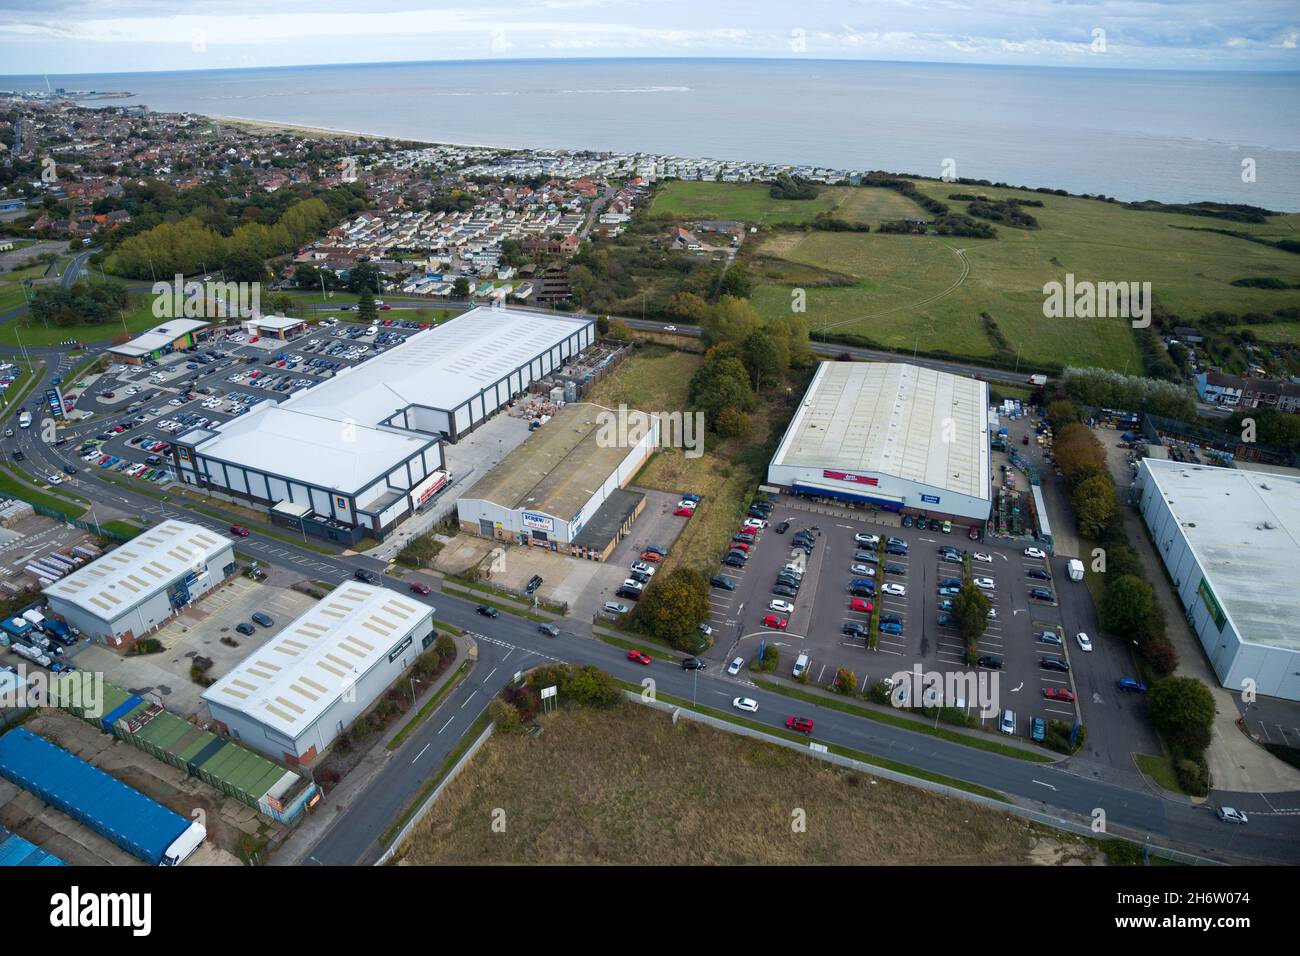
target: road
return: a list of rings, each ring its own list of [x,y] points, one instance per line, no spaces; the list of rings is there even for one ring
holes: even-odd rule
[[[1149,836],[1155,842],[1276,862],[1300,863],[1300,794],[1213,794],[1207,806],[1196,807],[1112,782],[1068,760],[1056,765],[1032,764],[831,710],[792,702],[787,698],[729,678],[713,670],[698,678],[698,702],[726,710],[734,696],[748,696],[760,701],[758,720],[777,726],[796,710],[816,717],[817,739],[1001,791],[1024,804],[1048,811],[1089,817],[1097,807],[1103,809],[1111,825]],[[550,659],[593,664],[629,681],[652,675],[661,691],[690,700],[697,687],[695,677],[664,661],[644,669],[627,661],[622,650],[592,639],[586,622],[566,620],[560,638],[545,638],[530,621],[505,614],[493,621],[474,615],[474,602],[437,590],[427,599],[438,608],[438,617],[477,636],[480,658],[472,673],[392,758],[376,778],[321,839],[310,855],[322,864],[371,862],[380,853],[375,841],[440,764],[491,697],[517,670]],[[361,567],[383,574],[385,563],[365,555],[331,556],[253,530],[237,547],[276,564],[298,567],[314,580],[343,581]],[[177,516],[225,532],[227,523],[187,509],[185,499],[161,500],[97,480],[94,469],[84,469],[69,484],[92,501],[155,521]],[[34,478],[60,469],[75,452],[74,442],[58,448],[44,444],[39,427],[18,431],[14,440],[29,458],[23,468]],[[1248,827],[1233,827],[1216,821],[1209,807],[1222,804],[1243,808],[1252,816]],[[27,403],[35,404],[58,368],[58,350],[48,349],[46,370]],[[405,590],[406,583],[385,577],[386,585]]]

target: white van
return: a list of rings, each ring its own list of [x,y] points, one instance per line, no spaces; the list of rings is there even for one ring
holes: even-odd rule
[[[800,654],[796,660],[793,669],[793,677],[797,679],[805,673],[810,663],[809,658],[807,654]]]

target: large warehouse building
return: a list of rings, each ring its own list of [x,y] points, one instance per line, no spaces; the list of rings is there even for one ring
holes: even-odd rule
[[[987,386],[978,380],[902,363],[830,362],[821,363],[768,468],[768,483],[788,492],[971,524],[987,521],[992,505],[990,447]]]
[[[1295,587],[1300,560],[1300,478],[1258,471],[1197,465],[1147,458],[1139,465],[1140,508],[1191,624],[1222,686],[1238,693],[1252,685],[1257,694],[1300,701],[1300,635],[1295,626],[1300,617],[1300,594]]]
[[[589,403],[570,403],[456,500],[460,525],[463,531],[597,560],[604,560],[627,532],[645,504],[643,495],[624,488],[657,448],[660,431],[659,417],[624,409],[626,427],[619,428],[619,412]]]
[[[175,319],[151,329],[122,344],[111,347],[108,352],[115,358],[128,364],[138,365],[151,360],[155,360],[173,351],[193,347],[199,335],[211,325],[208,321],[193,319]]]
[[[175,614],[233,574],[236,564],[231,540],[198,524],[168,519],[44,589],[51,610],[88,637],[119,648],[130,644],[170,620]]]
[[[345,582],[201,694],[213,718],[225,733],[248,746],[291,764],[309,763],[325,750],[343,730],[354,722],[434,641],[433,607],[390,590],[351,581]]]
[[[321,521],[382,538],[395,524],[418,508],[430,490],[447,481],[439,441],[454,441],[475,428],[536,381],[552,373],[594,341],[595,327],[591,319],[514,309],[476,308],[438,327],[415,334],[404,343],[280,403],[266,402],[216,429],[196,429],[181,435],[173,444],[174,462],[180,479],[270,507],[286,502],[307,508]]]

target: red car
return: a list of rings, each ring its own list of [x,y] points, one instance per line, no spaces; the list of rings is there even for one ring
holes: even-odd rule
[[[968,532],[968,536],[970,540],[979,540],[979,532],[977,527],[971,527]]]
[[[810,718],[795,716],[789,716],[786,722],[786,728],[808,734],[811,734],[814,728],[814,721]]]
[[[410,589],[413,593],[421,595],[429,595],[431,592],[430,588],[426,585],[417,582],[410,585]]]
[[[652,551],[645,551],[640,555],[640,559],[651,563],[657,563],[661,560],[661,556]]]
[[[379,311],[388,311],[392,309],[391,305],[386,304],[378,306]]]
[[[1076,698],[1075,693],[1069,689],[1049,687],[1050,688],[1044,688],[1042,692],[1044,697],[1051,700],[1066,702],[1074,702]]]
[[[237,525],[231,525],[229,528],[230,533],[240,537],[248,536],[250,533],[247,528]]]
[[[873,611],[873,604],[863,599],[853,599],[850,603],[849,609],[856,612],[869,613]]]
[[[687,517],[692,517],[694,512],[690,509],[686,508],[679,508],[674,511],[674,516]]]
[[[762,622],[763,626],[782,630],[786,629],[788,623],[787,619],[781,618],[775,615],[768,615],[763,618]]]
[[[740,550],[746,553],[750,553],[750,545],[746,543],[742,542],[733,542],[732,547]]]
[[[627,659],[644,665],[648,665],[652,662],[649,655],[640,650],[630,650],[627,654]]]

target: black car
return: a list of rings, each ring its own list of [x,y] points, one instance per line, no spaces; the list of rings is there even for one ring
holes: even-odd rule
[[[647,544],[642,550],[654,553],[664,558],[667,554],[667,550],[660,546],[652,544]]]
[[[884,573],[898,575],[906,575],[906,568],[902,565],[892,564],[885,564],[883,568]]]
[[[737,583],[734,579],[721,575],[712,576],[711,583],[712,587],[733,591],[736,589]]]
[[[354,573],[354,578],[365,583],[372,584],[377,584],[379,580],[378,575],[368,569],[357,569]]]
[[[1068,663],[1064,658],[1056,657],[1040,657],[1040,666],[1044,669],[1062,672],[1068,672],[1070,668]]]
[[[977,666],[994,670],[998,670],[1002,669],[1003,663],[1002,658],[994,655],[980,656],[977,660]]]
[[[538,631],[543,634],[549,637],[558,637],[560,632],[558,627],[552,623],[543,623],[538,625]]]
[[[881,614],[880,619],[880,623],[883,624],[889,623],[902,625],[902,619],[896,615],[890,614]]]
[[[764,511],[770,513],[774,506],[771,502],[759,500],[756,500],[750,504],[750,508]]]
[[[854,597],[867,598],[874,598],[876,593],[872,590],[864,587],[850,587],[848,591],[849,594]]]
[[[485,605],[478,605],[475,609],[475,613],[490,618],[497,618],[499,615],[499,611],[493,607]]]
[[[805,530],[799,530],[793,537],[793,539],[796,543],[802,541],[807,541],[811,543],[815,542],[815,536]]]
[[[797,589],[788,585],[777,583],[772,589],[771,593],[779,596],[791,598],[797,597]]]
[[[274,622],[272,618],[263,612],[259,612],[252,613],[251,618],[254,622],[263,627],[269,627],[273,626]]]
[[[801,581],[797,576],[787,575],[783,575],[778,577],[775,583],[794,589],[796,592],[801,587]]]
[[[791,523],[787,520],[783,520],[774,526],[774,531],[778,534],[784,534],[788,529]]]
[[[255,633],[255,628],[250,624],[246,622],[241,622],[240,624],[236,625],[235,630],[239,633],[247,636]]]
[[[878,564],[880,559],[876,553],[867,551],[855,551],[852,559],[856,562],[863,562],[873,564]]]
[[[723,560],[722,564],[728,567],[737,568],[744,568],[746,559],[740,555],[732,553],[727,555]]]
[[[937,620],[937,625],[941,627],[954,627],[958,626],[958,622],[956,618],[951,615],[944,613],[940,613]]]
[[[891,555],[900,556],[907,556],[908,550],[906,546],[900,545],[888,545],[886,548],[886,553]]]
[[[633,570],[629,571],[629,578],[643,585],[648,584],[651,578],[643,572]]]
[[[869,632],[868,628],[864,625],[858,622],[846,622],[842,628],[842,632],[846,635],[856,637],[867,637]]]
[[[532,595],[538,588],[543,583],[543,579],[539,575],[534,575],[527,583],[525,589],[525,594]]]
[[[1029,590],[1030,597],[1040,601],[1050,602],[1054,600],[1053,596],[1051,591],[1040,587],[1031,587]]]
[[[706,662],[698,658],[686,658],[680,663],[683,670],[704,670],[707,666]]]
[[[1025,571],[1028,577],[1041,580],[1051,580],[1052,578],[1050,573],[1042,569],[1036,568],[1032,568]]]
[[[68,464],[63,466],[63,471],[70,476],[78,474],[76,467],[70,464]]]
[[[639,589],[635,589],[627,587],[621,587],[616,591],[615,596],[621,598],[626,598],[632,600],[639,600],[643,592]]]
[[[20,450],[15,450],[13,454],[15,461],[21,461],[25,460],[25,454]]]

